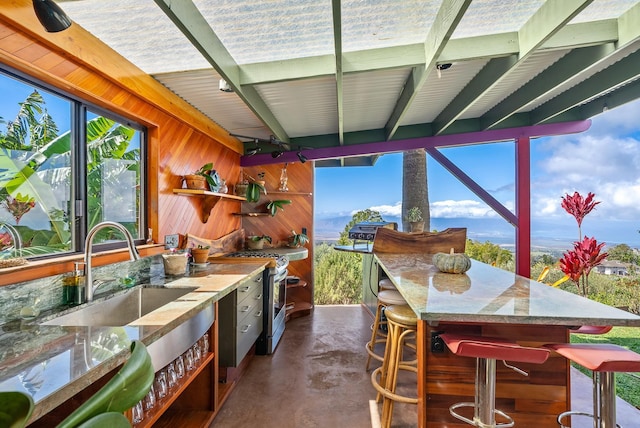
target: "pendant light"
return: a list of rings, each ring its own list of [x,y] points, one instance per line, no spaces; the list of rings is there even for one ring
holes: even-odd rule
[[[72,22],[62,9],[52,0],[32,0],[36,15],[44,28],[48,32],[60,32],[70,27]]]

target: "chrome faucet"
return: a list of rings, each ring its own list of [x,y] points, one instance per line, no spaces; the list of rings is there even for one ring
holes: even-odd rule
[[[92,272],[92,266],[91,262],[92,258],[92,242],[95,235],[100,230],[111,227],[121,231],[125,237],[131,260],[135,261],[140,259],[140,256],[135,246],[133,238],[131,234],[124,226],[119,223],[108,221],[104,221],[96,225],[89,231],[85,240],[85,253],[84,257],[85,269],[85,294],[87,302],[92,302],[95,290],[102,284],[96,284],[94,287]]]
[[[21,237],[18,231],[12,226],[6,222],[0,221],[0,229],[5,228],[11,236],[13,242],[15,255],[19,257],[22,255],[22,242]]]

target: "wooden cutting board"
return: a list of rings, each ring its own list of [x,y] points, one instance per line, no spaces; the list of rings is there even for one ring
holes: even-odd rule
[[[225,274],[223,275],[212,274],[202,277],[195,277],[181,278],[166,284],[167,288],[198,287],[197,291],[209,292],[214,291],[220,291],[239,282],[247,278],[247,275],[241,274]]]

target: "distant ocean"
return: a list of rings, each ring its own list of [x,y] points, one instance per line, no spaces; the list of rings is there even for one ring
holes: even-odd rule
[[[467,227],[468,238],[482,242],[488,241],[511,250],[515,245],[515,228],[501,218],[431,218],[431,230],[443,230],[450,227]],[[558,250],[563,251],[572,247],[572,243],[577,239],[577,227],[574,222],[565,224],[556,222],[532,219],[531,234],[532,250]],[[588,228],[583,223],[583,234],[594,237],[600,242],[605,242],[610,247],[622,243],[626,244],[633,248],[640,248],[640,234],[635,226],[627,222],[621,222],[609,221],[600,226],[590,224]],[[352,216],[337,216],[337,217],[315,218],[315,240],[332,242],[338,239],[340,234],[351,220]],[[394,217],[384,217],[385,221],[396,222],[400,230],[402,226],[400,218]]]

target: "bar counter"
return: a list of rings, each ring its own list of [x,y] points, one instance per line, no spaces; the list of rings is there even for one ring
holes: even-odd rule
[[[546,343],[561,343],[569,341],[569,328],[585,325],[640,326],[640,317],[635,315],[473,260],[471,269],[464,274],[441,273],[431,262],[431,254],[374,254],[380,267],[401,293],[418,318],[417,350],[418,356],[418,427],[446,427],[463,426],[448,414],[448,406],[458,401],[473,401],[474,389],[475,359],[453,356],[447,349],[443,352],[431,351],[432,335],[446,331],[507,338],[528,346],[540,346]],[[497,369],[497,407],[511,415],[519,426],[556,426],[555,417],[567,408],[570,398],[569,363],[561,357],[553,354],[544,365],[518,364],[531,375],[526,378],[504,367]]]

